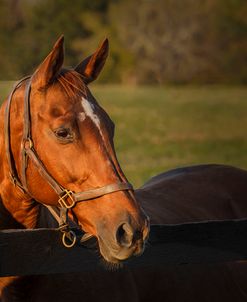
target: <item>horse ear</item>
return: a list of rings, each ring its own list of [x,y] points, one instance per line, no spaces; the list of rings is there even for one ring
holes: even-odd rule
[[[109,44],[108,39],[105,39],[101,45],[98,48],[95,53],[88,57],[75,67],[75,71],[76,71],[81,74],[84,78],[85,83],[87,84],[93,81],[97,78],[103,67],[107,58],[109,50]]]
[[[63,34],[56,42],[53,47],[52,51],[49,54],[39,66],[34,73],[33,77],[32,78],[32,84],[38,87],[39,88],[47,86],[54,78],[62,67],[64,59],[64,39]]]

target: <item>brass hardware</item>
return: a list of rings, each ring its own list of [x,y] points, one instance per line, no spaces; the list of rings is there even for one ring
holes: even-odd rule
[[[33,142],[30,137],[29,139],[28,137],[27,141],[29,142],[29,148],[32,149],[33,147]]]
[[[71,248],[75,245],[76,241],[76,235],[73,231],[69,230],[71,231],[65,232],[63,233],[62,238],[63,245],[67,248]],[[68,244],[68,239],[71,242],[69,243]]]
[[[73,208],[75,204],[75,201],[72,196],[73,196],[73,192],[69,190],[66,190],[66,188],[63,192],[62,196],[59,198],[58,202],[62,208],[65,207],[63,208],[69,209]],[[71,204],[67,203],[68,199],[71,201]]]
[[[32,139],[31,138],[27,138],[23,140],[22,144],[22,148],[25,150],[29,148],[30,149],[32,149],[34,145]]]

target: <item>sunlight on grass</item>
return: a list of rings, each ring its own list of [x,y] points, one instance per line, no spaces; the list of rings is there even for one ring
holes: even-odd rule
[[[247,168],[247,88],[241,87],[166,87],[162,88],[158,87],[104,87],[96,86],[91,89],[98,100],[111,116],[116,125],[116,136],[115,141],[118,157],[127,176],[136,186],[140,186],[144,181],[160,172],[177,167],[188,165],[204,163],[223,163]]]
[[[137,187],[152,176],[172,168],[195,164],[208,163],[221,163],[233,165],[247,169],[247,87],[227,87],[215,86],[193,87],[145,87],[103,86],[92,86],[91,90],[99,102],[109,114],[116,125],[115,144],[119,160],[124,171],[131,182]],[[6,96],[13,83],[1,82],[0,89],[1,99]]]

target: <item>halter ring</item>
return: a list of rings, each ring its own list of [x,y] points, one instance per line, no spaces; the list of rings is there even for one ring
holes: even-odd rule
[[[76,241],[77,237],[76,239],[76,235],[73,231],[69,230],[71,231],[65,232],[63,233],[62,237],[62,241],[63,245],[67,248],[71,248],[75,245]],[[68,244],[68,239],[71,242],[69,243]]]

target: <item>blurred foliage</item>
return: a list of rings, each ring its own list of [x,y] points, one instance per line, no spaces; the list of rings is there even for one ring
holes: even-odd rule
[[[100,78],[100,82],[155,83],[247,83],[247,0],[99,0],[95,1],[89,0],[0,0],[0,80],[16,79],[31,72],[49,52],[53,44],[60,35],[64,33],[66,40],[66,65],[73,66],[79,63],[81,59],[91,53],[105,36],[109,37],[111,45],[111,55],[104,71]]]

